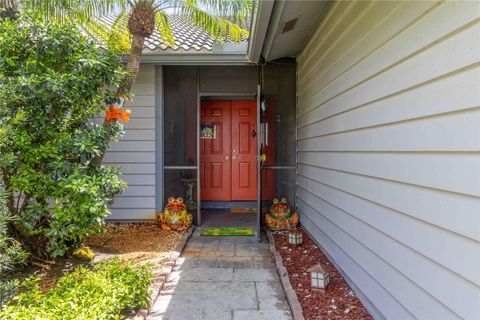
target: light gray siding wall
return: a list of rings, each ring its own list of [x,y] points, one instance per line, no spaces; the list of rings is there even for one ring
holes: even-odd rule
[[[126,133],[119,142],[115,142],[105,156],[104,163],[121,166],[123,173],[122,177],[128,184],[127,190],[115,198],[111,206],[112,214],[108,219],[122,220],[155,219],[155,200],[156,196],[155,177],[155,74],[155,65],[142,64],[138,77],[133,88],[134,101],[126,107],[132,110],[132,115],[129,122],[124,127]]]
[[[339,2],[334,3],[298,58],[298,185],[297,204],[302,223],[357,289],[358,293],[377,318],[400,319],[480,319],[480,43],[479,2]]]

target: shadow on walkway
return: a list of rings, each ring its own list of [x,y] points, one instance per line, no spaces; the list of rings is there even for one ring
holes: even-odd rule
[[[163,319],[176,320],[187,320],[206,319],[211,320],[270,319],[274,320],[293,319],[266,240],[263,236],[261,242],[257,242],[254,237],[200,237],[201,228],[198,228],[190,239],[169,280],[164,287],[152,309],[148,319],[153,320]]]

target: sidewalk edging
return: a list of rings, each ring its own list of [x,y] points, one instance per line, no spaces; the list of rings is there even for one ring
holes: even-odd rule
[[[283,264],[282,258],[278,252],[275,247],[275,241],[271,233],[267,230],[265,230],[269,243],[269,247],[272,254],[275,260],[276,269],[281,281],[282,286],[284,290],[287,300],[295,320],[304,320],[303,311],[297,296],[290,282],[287,270]]]
[[[126,320],[145,320],[148,316],[151,311],[151,308],[157,300],[164,285],[167,281],[172,271],[175,266],[177,260],[182,253],[188,241],[192,235],[195,228],[193,225],[192,227],[188,229],[183,236],[181,242],[177,246],[174,251],[171,252],[168,260],[165,265],[165,270],[155,278],[152,282],[153,293],[150,297],[150,305],[148,309],[142,309],[138,310],[135,314],[131,316],[126,318]]]

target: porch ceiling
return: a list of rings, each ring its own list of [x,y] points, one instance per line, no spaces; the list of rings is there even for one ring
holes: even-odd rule
[[[263,50],[262,55],[267,61],[271,61],[281,58],[294,57],[300,52],[308,38],[317,25],[323,17],[329,6],[332,1],[309,1],[300,0],[296,1],[277,1],[275,4],[269,26],[268,32]],[[287,31],[289,22],[291,27],[293,23],[293,28]]]

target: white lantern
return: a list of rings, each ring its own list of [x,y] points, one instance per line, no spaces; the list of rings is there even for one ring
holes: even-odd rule
[[[318,290],[324,292],[328,286],[329,284],[329,276],[330,276],[328,271],[326,271],[326,267],[321,264],[317,264],[307,270],[310,274],[311,282],[311,288],[314,290]]]
[[[288,231],[288,243],[294,245],[301,245],[303,242],[303,233],[300,229],[296,228]]]

